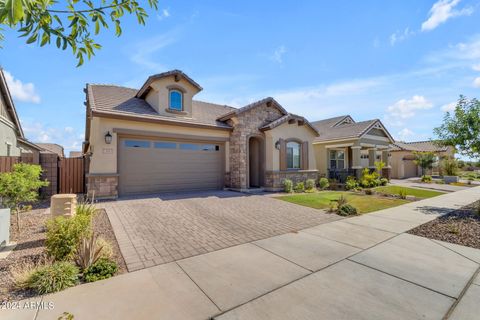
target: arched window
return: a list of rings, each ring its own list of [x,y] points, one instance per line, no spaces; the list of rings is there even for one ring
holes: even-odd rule
[[[183,96],[181,91],[175,90],[170,90],[169,95],[169,109],[178,111],[182,111],[183,109]]]
[[[286,149],[287,165],[287,169],[300,169],[301,167],[301,147],[300,143],[292,141],[288,142],[287,141]]]

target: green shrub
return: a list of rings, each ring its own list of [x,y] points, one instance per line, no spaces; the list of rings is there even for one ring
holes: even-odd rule
[[[336,201],[337,202],[337,206],[338,208],[345,204],[347,204],[348,201],[346,197],[342,194]]]
[[[364,191],[366,195],[372,195],[373,194],[373,190],[371,189],[365,189]]]
[[[95,213],[96,212],[96,208],[93,204],[86,202],[80,202],[76,207],[76,215],[84,215],[92,217]]]
[[[337,210],[337,214],[343,216],[357,215],[357,209],[351,205],[349,204],[344,204],[340,206],[339,206]]]
[[[67,262],[55,262],[54,264],[41,267],[32,273],[27,282],[27,287],[34,290],[39,294],[45,294],[60,291],[70,287],[75,286],[78,282],[78,275],[79,271],[78,268],[71,263]]]
[[[445,175],[450,176],[456,176],[458,172],[458,164],[456,159],[452,158],[448,158],[444,160],[443,161],[443,168]]]
[[[345,189],[348,190],[356,190],[359,186],[359,185],[356,179],[352,176],[348,176],[345,183]]]
[[[111,258],[113,255],[113,249],[111,243],[101,237],[98,237],[96,242],[97,246],[102,248],[100,254],[101,257],[104,258]]]
[[[86,282],[92,282],[112,277],[118,270],[117,264],[113,261],[105,258],[102,258],[85,270],[84,277]]]
[[[370,188],[377,187],[380,183],[379,179],[379,175],[376,171],[370,172],[369,168],[365,168],[362,172],[362,176],[360,180],[360,185],[365,188]]]
[[[295,184],[294,191],[298,193],[301,193],[305,191],[305,186],[303,182],[299,182]]]
[[[399,190],[398,193],[399,197],[402,199],[406,199],[407,197],[407,190],[403,188]]]
[[[383,177],[379,179],[379,185],[382,186],[386,186],[388,183],[389,182],[387,178],[383,178]]]
[[[305,188],[307,192],[311,192],[315,191],[316,184],[314,179],[307,179],[305,183]]]
[[[285,192],[290,193],[293,191],[293,184],[292,180],[288,179],[284,179],[283,183],[284,189]]]
[[[84,271],[99,260],[102,256],[101,252],[102,252],[103,247],[99,246],[97,241],[97,237],[94,232],[88,237],[84,237],[82,238],[78,247],[76,251],[75,261],[80,268]]]
[[[425,183],[431,183],[432,181],[432,177],[429,175],[424,175],[421,177],[421,181]]]
[[[319,179],[319,188],[322,190],[324,190],[328,188],[330,184],[329,185],[329,180],[327,178],[323,177]]]
[[[68,218],[60,216],[47,221],[47,231],[45,245],[47,254],[51,257],[58,261],[66,260],[72,258],[82,238],[88,236],[91,231],[91,217],[87,215],[75,215],[75,216]]]

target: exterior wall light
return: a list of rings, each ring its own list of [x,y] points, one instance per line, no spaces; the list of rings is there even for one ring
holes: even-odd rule
[[[275,145],[275,149],[280,150],[280,140],[276,141]]]
[[[106,135],[105,136],[105,143],[107,144],[111,144],[112,140],[112,136],[109,131],[108,131]]]

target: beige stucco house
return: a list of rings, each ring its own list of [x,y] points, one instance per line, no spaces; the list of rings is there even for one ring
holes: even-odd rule
[[[0,156],[20,157],[23,154],[33,158],[34,163],[39,163],[39,154],[40,148],[26,139],[17,113],[2,69],[0,67]]]
[[[239,190],[261,187],[268,190],[277,190],[282,188],[283,179],[303,180],[319,177],[313,144],[320,132],[304,118],[290,113],[272,98],[266,98],[238,109],[227,106],[194,100],[194,96],[202,90],[201,86],[181,71],[174,70],[149,77],[139,90],[112,85],[101,85],[87,84],[86,89],[86,131],[83,151],[88,160],[87,191],[91,197],[94,193],[96,198],[115,198],[120,195],[147,193],[229,188]]]
[[[355,122],[351,116],[347,115],[313,122],[312,124],[320,134],[313,140],[313,145],[316,161],[316,165],[319,170],[319,174],[331,179],[335,179],[341,182],[345,180],[347,176],[353,176],[360,177],[363,169],[366,168],[375,169],[375,161],[381,161],[385,163],[383,175],[388,176],[391,169],[389,155],[390,144],[394,141],[392,137],[381,121],[377,119],[359,122]]]
[[[448,146],[439,146],[432,141],[427,141],[407,142],[397,141],[392,144],[390,151],[391,155],[392,172],[391,174],[392,178],[400,179],[404,178],[417,177],[421,175],[421,168],[415,164],[415,152],[432,152],[436,154],[437,158],[433,168],[426,173],[431,174],[440,174],[440,159],[447,157],[454,157],[455,153],[454,147]]]

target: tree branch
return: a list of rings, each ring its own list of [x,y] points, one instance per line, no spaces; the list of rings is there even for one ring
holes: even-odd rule
[[[79,10],[75,10],[71,11],[67,10],[60,10],[48,9],[45,11],[52,13],[65,13],[70,14],[83,13],[87,13],[96,11],[100,11],[106,9],[108,9],[120,6],[130,2],[131,1],[127,0],[120,3],[114,5],[110,5],[96,8],[91,9]]]

